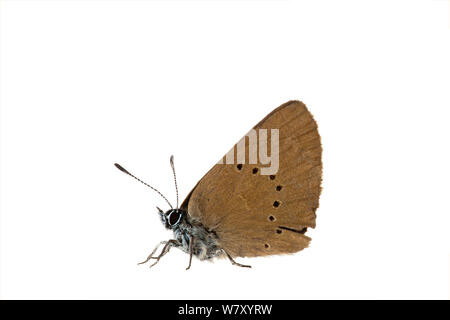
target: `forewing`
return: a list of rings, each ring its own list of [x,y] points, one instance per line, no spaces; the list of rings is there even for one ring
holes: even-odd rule
[[[298,101],[290,101],[277,108],[256,125],[253,129],[279,129],[279,171],[273,175],[261,175],[261,169],[268,166],[260,163],[252,164],[235,162],[231,164],[217,164],[202,178],[183,203],[182,208],[186,209],[191,218],[199,221],[208,229],[216,233],[223,248],[234,257],[246,257],[297,252],[308,246],[310,238],[305,235],[306,228],[315,228],[315,212],[319,204],[319,200],[322,168],[321,157],[321,145],[316,123],[304,104]],[[245,146],[249,150],[249,139],[246,139]]]

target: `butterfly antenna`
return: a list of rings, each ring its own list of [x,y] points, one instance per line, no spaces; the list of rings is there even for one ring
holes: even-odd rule
[[[173,154],[170,158],[170,162],[173,173],[175,185],[176,191],[177,205],[176,207],[178,210],[179,198],[177,183],[176,175],[174,163],[174,159]]]
[[[129,172],[119,164],[115,163],[114,165],[121,171],[128,175],[132,177],[143,184],[155,191],[168,203],[171,208],[172,210],[173,208],[173,207],[165,196],[159,191],[155,188],[151,186],[145,182],[141,180]]]

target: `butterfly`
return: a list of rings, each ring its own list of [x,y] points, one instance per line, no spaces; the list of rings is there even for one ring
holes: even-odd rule
[[[322,169],[322,152],[321,141],[316,122],[304,104],[299,101],[289,101],[275,109],[250,130],[197,184],[178,208],[178,190],[173,155],[170,159],[177,195],[177,204],[176,208],[156,189],[138,178],[116,163],[117,168],[151,188],[164,198],[171,208],[165,212],[157,207],[161,221],[166,228],[173,231],[175,238],[160,242],[143,263],[153,260],[152,268],[172,248],[178,248],[190,255],[186,270],[190,268],[193,255],[203,261],[226,256],[234,266],[251,267],[234,261],[239,257],[253,257],[294,253],[308,247],[311,238],[306,235],[308,228],[315,228],[316,215],[321,191]],[[155,254],[162,244],[163,247],[159,254]],[[269,131],[271,139],[267,140]],[[268,149],[272,152],[269,158]]]

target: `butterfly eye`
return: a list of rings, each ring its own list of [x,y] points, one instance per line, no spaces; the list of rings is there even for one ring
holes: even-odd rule
[[[181,219],[181,214],[178,210],[174,210],[169,213],[168,218],[169,225],[173,226],[174,225],[178,224]]]

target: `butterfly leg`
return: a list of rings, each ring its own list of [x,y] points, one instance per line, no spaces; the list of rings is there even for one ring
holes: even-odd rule
[[[239,266],[242,267],[251,268],[251,266],[249,265],[245,265],[238,263],[235,261],[234,260],[225,250],[223,250],[232,264],[233,265]]]
[[[145,261],[138,263],[139,264],[143,264],[147,262],[151,259],[156,259],[156,262],[151,265],[150,267],[154,266],[165,254],[169,252],[169,251],[172,246],[177,247],[180,245],[177,240],[169,240],[167,241],[163,241],[159,243]],[[161,244],[165,244],[159,256],[155,257],[153,256]]]
[[[159,256],[155,257],[152,257],[157,260],[151,265],[150,264],[150,268],[157,264],[162,257],[167,253],[169,252],[171,247],[173,246],[178,247],[179,245],[178,241],[174,240],[169,240],[165,245],[162,250]]]
[[[144,264],[150,260],[150,259],[154,258],[153,255],[156,252],[160,245],[165,244],[168,242],[166,241],[161,241],[155,248],[151,253],[146,259],[145,261],[138,263],[138,265],[140,264]]]
[[[187,266],[186,270],[189,270],[191,266],[192,259],[193,253],[193,247],[194,237],[191,236],[190,238],[189,247],[189,255],[190,253],[188,268]]]

